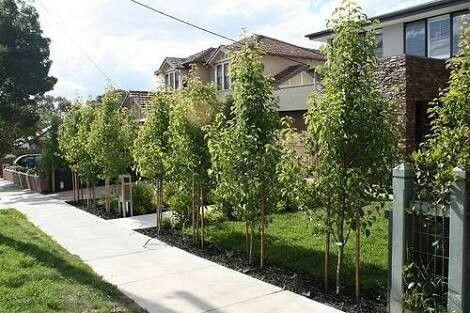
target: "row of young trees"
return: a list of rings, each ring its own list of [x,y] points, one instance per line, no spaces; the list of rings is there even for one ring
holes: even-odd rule
[[[368,235],[375,215],[373,206],[365,207],[375,202],[377,209],[385,202],[389,183],[389,174],[397,155],[396,117],[393,105],[382,98],[374,78],[377,65],[375,35],[362,29],[371,23],[355,4],[345,1],[335,14],[329,25],[333,31],[332,40],[323,50],[327,60],[323,67],[324,79],[322,92],[311,96],[311,108],[306,116],[310,158],[300,159],[290,145],[293,133],[288,120],[281,121],[271,78],[265,75],[262,61],[263,49],[254,40],[243,40],[240,48],[230,54],[231,64],[229,74],[231,80],[233,101],[221,103],[217,100],[215,86],[203,84],[191,74],[183,89],[175,92],[156,92],[147,115],[146,122],[139,133],[134,152],[137,169],[142,175],[154,181],[158,204],[157,225],[161,224],[162,185],[164,177],[181,196],[178,203],[186,208],[195,239],[199,233],[201,247],[204,243],[204,206],[210,193],[217,206],[228,207],[233,216],[245,222],[247,255],[250,263],[254,262],[255,237],[259,236],[259,266],[264,267],[266,256],[266,216],[277,207],[281,199],[287,196],[299,207],[316,211],[323,207],[322,221],[325,227],[325,284],[327,288],[330,248],[331,241],[337,246],[336,292],[340,294],[341,276],[344,259],[344,250],[351,233],[355,233],[356,249],[356,294],[359,299],[360,247],[361,232]]]
[[[297,207],[317,212],[322,211],[320,220],[325,230],[325,287],[327,287],[330,249],[332,241],[337,248],[336,293],[340,291],[345,246],[351,234],[355,232],[356,248],[356,294],[359,299],[360,265],[360,234],[368,234],[373,220],[373,212],[364,206],[373,203],[384,203],[389,174],[397,153],[394,106],[383,99],[373,78],[377,64],[375,53],[376,42],[373,32],[363,30],[370,22],[353,3],[346,1],[335,13],[329,25],[333,31],[332,40],[323,50],[327,61],[323,67],[324,89],[311,97],[311,108],[306,116],[309,157],[300,159],[290,144],[294,135],[289,120],[281,120],[278,113],[278,104],[273,92],[273,79],[263,73],[263,49],[256,41],[249,38],[241,41],[240,48],[230,54],[230,75],[233,100],[225,102],[218,101],[215,85],[204,84],[190,72],[184,88],[176,91],[156,91],[146,109],[146,121],[136,134],[135,126],[118,106],[115,91],[109,90],[101,100],[98,110],[91,106],[75,106],[64,119],[59,138],[60,147],[68,164],[88,186],[94,186],[98,178],[106,181],[106,207],[109,211],[109,182],[134,164],[138,173],[154,185],[157,208],[157,230],[161,230],[163,203],[169,203],[192,228],[194,241],[204,247],[204,231],[205,207],[210,197],[217,206],[229,209],[233,216],[245,222],[247,255],[250,263],[254,263],[256,238],[259,238],[259,265],[263,268],[266,258],[266,235],[267,215],[275,209],[283,198],[288,197]],[[163,200],[164,186],[171,186],[171,197]]]
[[[95,186],[99,180],[105,180],[105,195],[106,211],[110,212],[110,182],[120,174],[131,168],[132,164],[131,152],[136,132],[136,125],[127,112],[119,107],[120,94],[115,90],[108,88],[97,107],[81,103],[77,101],[65,116],[59,130],[58,143],[62,155],[74,174],[73,182],[76,200],[80,198],[79,187],[83,181],[87,188],[90,195],[86,198],[88,206],[95,204]]]

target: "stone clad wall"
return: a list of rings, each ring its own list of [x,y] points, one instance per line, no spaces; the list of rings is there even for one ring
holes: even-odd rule
[[[382,88],[382,92],[386,98],[397,102],[397,113],[400,117],[402,128],[402,137],[401,144],[406,152],[411,152],[417,147],[416,136],[416,112],[417,105],[425,104],[435,99],[439,94],[439,90],[446,87],[449,76],[449,72],[446,68],[445,61],[436,59],[416,57],[407,55],[400,55],[387,58],[380,60],[379,69],[376,77],[377,81]]]

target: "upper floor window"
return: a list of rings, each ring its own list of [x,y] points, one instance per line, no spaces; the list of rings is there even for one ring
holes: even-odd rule
[[[441,59],[450,57],[450,15],[445,15],[437,17],[428,19],[428,56],[433,58],[437,58]]]
[[[410,55],[421,56],[426,56],[426,23],[425,21],[416,21],[418,22],[409,23],[405,25],[405,52]]]
[[[468,27],[468,24],[464,26],[464,21],[470,19],[470,13],[462,13],[458,14],[453,15],[453,26],[452,24],[453,33],[452,40],[453,46],[452,48],[453,56],[457,56],[459,50],[458,45],[460,41],[460,35],[461,35],[463,31],[463,27]]]
[[[216,81],[218,90],[229,90],[230,88],[230,79],[228,75],[229,70],[228,69],[228,63],[222,63],[224,64],[220,64],[216,65],[215,74]]]
[[[174,72],[167,73],[165,76],[165,83],[166,87],[174,89],[176,89],[180,88],[181,76],[179,72],[178,71],[174,71]]]
[[[379,58],[383,57],[383,37],[382,32],[377,32],[376,35],[376,41],[377,45],[376,52],[376,56]]]

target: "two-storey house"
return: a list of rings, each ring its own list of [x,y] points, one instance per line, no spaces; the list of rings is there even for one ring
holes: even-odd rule
[[[458,55],[458,44],[465,18],[470,18],[470,0],[438,0],[371,18],[380,22],[369,27],[376,32],[378,44],[377,55],[381,58],[377,80],[381,84],[384,94],[398,102],[400,115],[403,121],[403,135],[404,143],[408,151],[414,150],[424,138],[429,129],[429,124],[427,112],[428,103],[437,97],[440,89],[445,88],[449,77],[449,73],[445,65],[445,60]],[[306,35],[312,41],[327,42],[331,34],[330,29]]]
[[[317,50],[301,47],[279,40],[262,35],[254,35],[255,39],[262,45],[266,53],[262,59],[265,73],[273,77],[275,93],[279,98],[279,111],[281,116],[291,116],[294,120],[294,126],[300,130],[305,130],[303,115],[307,109],[307,97],[315,88],[319,88],[318,80],[314,69],[316,65],[321,64],[324,60],[322,54]],[[231,45],[222,45],[216,48],[209,48],[184,58],[166,57],[163,62],[155,73],[168,88],[182,88],[189,71],[194,64],[196,67],[196,74],[203,82],[216,84],[220,98],[224,98],[231,93],[230,79],[228,74],[230,65],[229,51],[239,48],[239,42]]]

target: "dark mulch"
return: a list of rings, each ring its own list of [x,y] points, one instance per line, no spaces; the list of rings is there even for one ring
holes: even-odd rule
[[[121,218],[123,216],[117,212],[113,209],[108,213],[105,208],[100,206],[96,206],[95,208],[87,208],[86,203],[70,201],[67,202],[67,203],[76,207],[91,214],[95,215],[106,220]]]
[[[191,237],[183,234],[177,230],[165,230],[160,232],[158,239],[166,243],[184,250],[219,264],[290,291],[297,293],[311,299],[334,307],[346,312],[353,313],[386,313],[386,303],[384,298],[375,298],[371,295],[364,294],[360,304],[357,304],[353,297],[349,296],[338,297],[333,294],[325,293],[322,287],[324,282],[319,278],[308,275],[294,272],[287,269],[268,265],[263,269],[251,266],[247,261],[245,256],[237,251],[221,249],[209,243],[205,243],[205,250],[201,249],[194,244]],[[156,228],[143,229],[138,231],[150,237],[157,237]],[[352,290],[347,290],[346,293],[352,294]],[[332,282],[330,286],[334,286]]]

